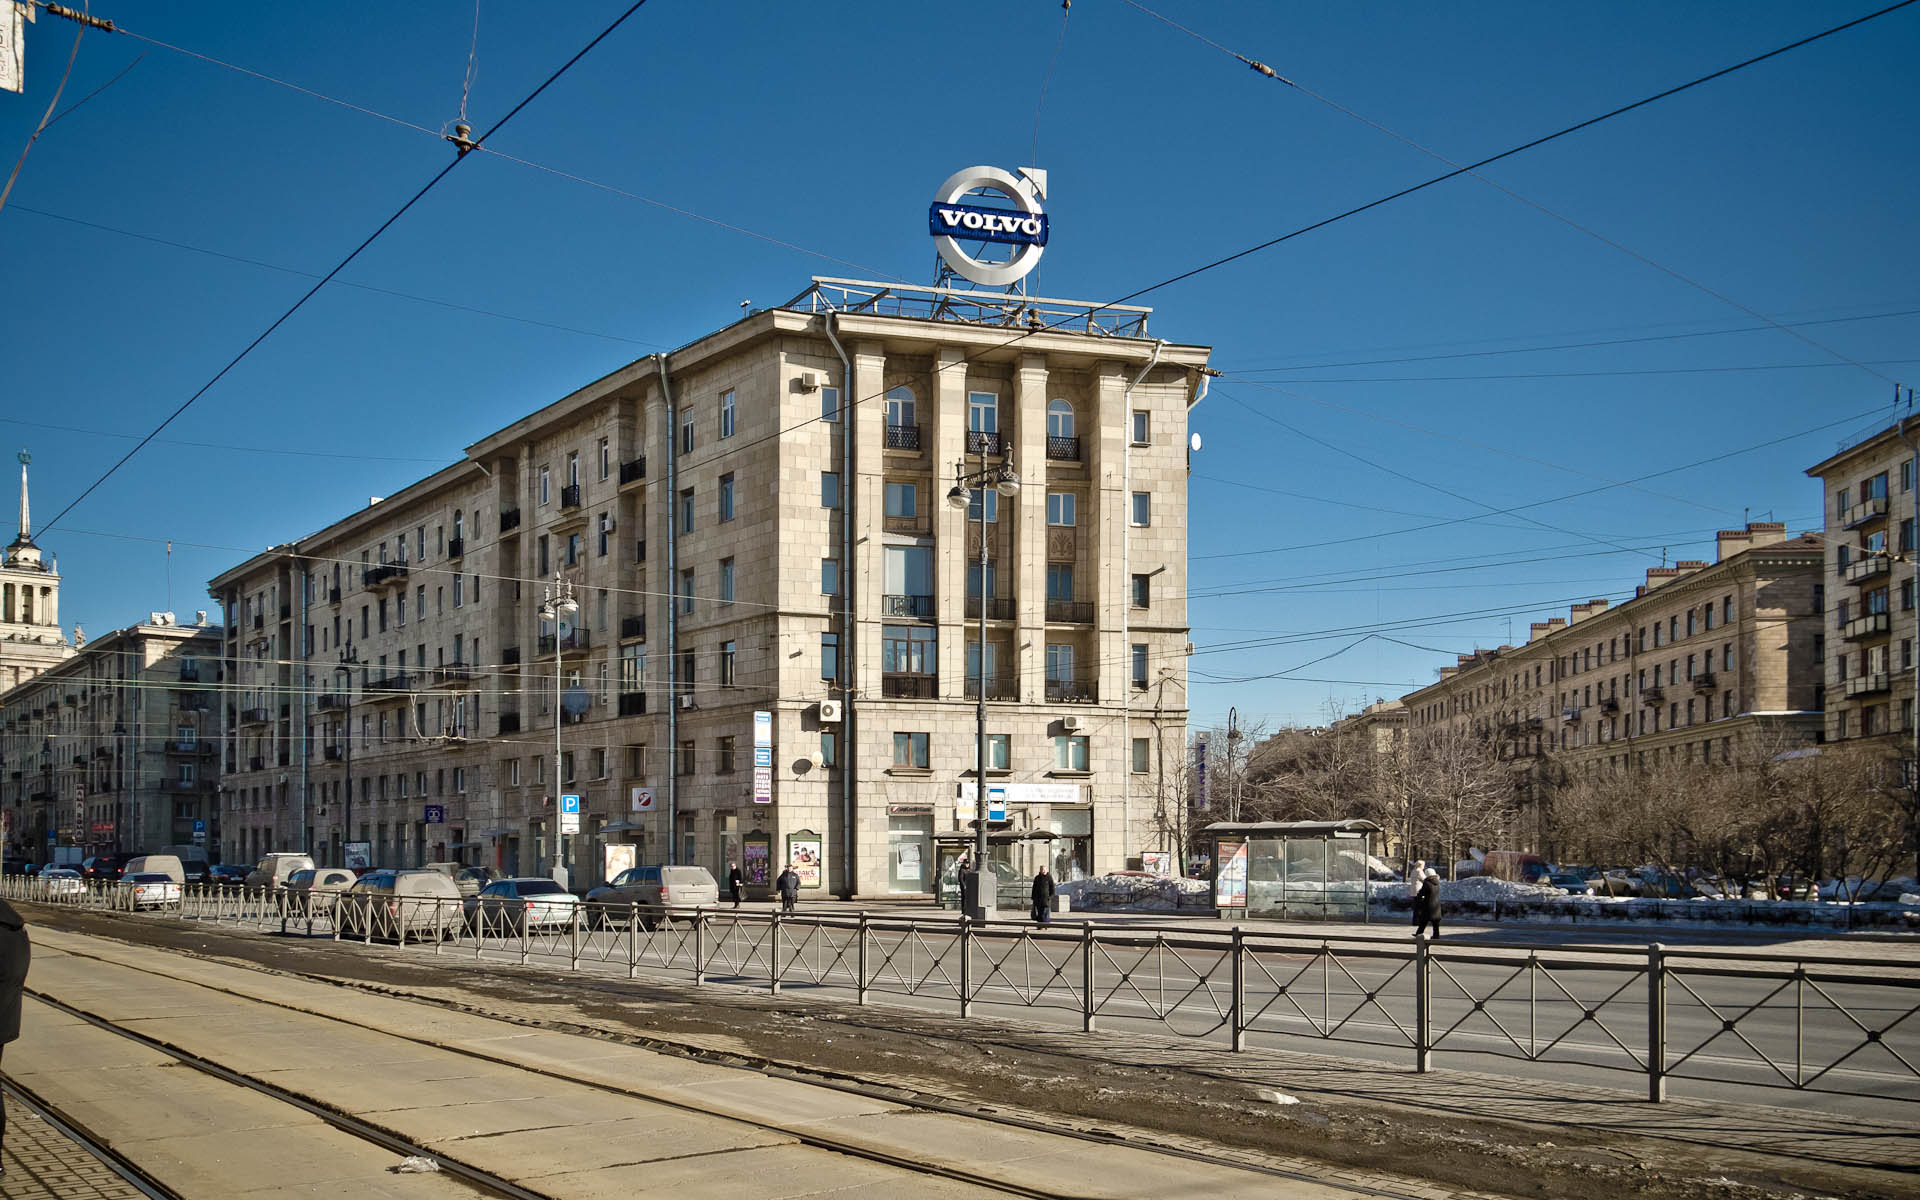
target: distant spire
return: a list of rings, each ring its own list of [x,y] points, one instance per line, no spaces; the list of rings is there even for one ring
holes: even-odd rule
[[[32,456],[23,448],[17,456],[21,466],[21,475],[18,536],[6,547],[4,561],[6,566],[42,570],[46,569],[41,560],[41,552],[31,538],[28,480],[28,466]]]
[[[22,542],[30,542],[30,519],[28,477],[28,467],[32,456],[23,448],[18,453],[17,458],[21,465],[19,536]]]

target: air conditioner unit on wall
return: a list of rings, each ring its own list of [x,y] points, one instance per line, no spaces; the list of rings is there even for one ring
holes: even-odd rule
[[[819,703],[818,710],[818,720],[823,723],[837,723],[843,720],[842,702],[834,700],[824,700]]]
[[[799,391],[808,393],[818,390],[820,385],[818,376],[812,372],[803,372],[796,378],[796,385]]]
[[[691,710],[695,708],[695,697],[692,695],[683,695],[679,697],[679,707],[683,710]]]
[[[1069,715],[1061,718],[1060,721],[1061,728],[1068,733],[1074,732],[1080,728],[1080,719],[1076,716]]]

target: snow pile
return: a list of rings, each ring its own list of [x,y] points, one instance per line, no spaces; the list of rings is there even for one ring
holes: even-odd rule
[[[1075,910],[1094,909],[1170,910],[1180,908],[1211,907],[1210,884],[1205,880],[1128,873],[1104,875],[1060,884],[1058,890],[1067,897]]]
[[[1904,892],[1899,897],[1898,903],[1905,906],[1913,906],[1920,907],[1920,893]]]
[[[1891,901],[1910,893],[1920,893],[1920,882],[1911,877],[1902,877],[1877,883],[1866,881],[1858,876],[1850,876],[1843,880],[1822,880],[1817,889],[1820,900],[1845,901],[1850,898],[1859,901]],[[1901,898],[1900,903],[1908,902]]]
[[[1443,902],[1477,902],[1482,903],[1535,901],[1558,897],[1562,894],[1559,889],[1484,876],[1475,876],[1470,878],[1440,883],[1439,893]]]

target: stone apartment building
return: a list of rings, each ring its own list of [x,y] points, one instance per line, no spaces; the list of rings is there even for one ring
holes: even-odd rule
[[[6,767],[0,777],[0,816],[4,816],[7,855],[37,862],[52,861],[55,847],[69,847],[73,857],[116,852],[158,852],[172,846],[213,845],[218,758],[216,738],[221,636],[200,613],[195,625],[179,625],[171,613],[153,613],[147,621],[83,643],[75,655],[0,695],[0,752]]]
[[[238,860],[299,845],[338,861],[347,842],[366,842],[379,865],[454,859],[536,874],[564,862],[576,887],[628,862],[741,863],[756,882],[798,860],[806,886],[841,895],[928,893],[972,826],[977,690],[989,701],[987,783],[1007,805],[1005,835],[1035,838],[996,850],[1022,871],[1040,856],[1070,872],[1122,868],[1150,848],[1161,763],[1179,763],[1186,716],[1186,438],[1208,351],[1146,338],[1147,310],[822,280],[787,306],[756,312],[679,350],[639,360],[472,444],[464,459],[309,536],[254,557],[209,582],[229,621],[223,855]],[[957,473],[1006,468],[1021,486],[950,497]],[[562,835],[555,795],[580,797],[579,832]],[[557,577],[578,611],[548,607]]]
[[[1404,696],[1412,734],[1455,725],[1487,734],[1520,776],[1525,828],[1514,831],[1519,848],[1540,848],[1542,808],[1546,788],[1562,773],[1633,770],[1664,763],[1718,764],[1732,761],[1737,743],[1758,735],[1812,743],[1820,738],[1826,694],[1822,666],[1828,651],[1822,623],[1824,539],[1818,533],[1787,538],[1784,525],[1769,522],[1718,533],[1715,562],[1689,560],[1647,571],[1633,598],[1614,606],[1604,599],[1573,605],[1567,617],[1533,623],[1527,643],[1463,655],[1433,684]]]
[[[1832,741],[1876,738],[1910,758],[1914,725],[1915,615],[1915,531],[1920,495],[1915,485],[1915,448],[1906,438],[1920,442],[1920,422],[1910,418],[1866,437],[1806,470],[1821,482],[1827,548],[1824,632],[1835,648],[1826,663],[1826,739]]]

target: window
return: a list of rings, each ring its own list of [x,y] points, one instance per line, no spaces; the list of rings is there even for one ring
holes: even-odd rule
[[[1131,607],[1139,609],[1149,608],[1150,592],[1150,576],[1145,574],[1132,574],[1131,579]]]
[[[884,512],[887,517],[917,518],[917,485],[910,483],[887,482],[884,486]]]
[[[822,508],[835,509],[840,508],[840,475],[835,472],[822,472],[820,476],[820,503]]]
[[[566,469],[567,483],[569,487],[577,487],[580,481],[579,468],[579,458],[577,452],[569,452],[567,456]]]
[[[508,781],[510,786],[518,786],[522,784],[521,765],[522,760],[518,758],[508,760],[507,764],[508,770]]]
[[[997,522],[997,502],[999,494],[995,489],[988,487],[971,488],[966,520],[970,522],[982,521],[982,510],[984,506],[984,521],[988,523]]]
[[[589,753],[589,768],[590,778],[597,779],[603,779],[607,778],[606,751],[601,748],[594,748]]]
[[[1733,597],[1730,595],[1724,598],[1722,615],[1723,623],[1731,624],[1734,619],[1734,604]]]
[[[1695,635],[1696,631],[1697,612],[1690,608],[1686,617],[1686,634],[1690,637]]]
[[[721,604],[730,604],[734,602],[734,559],[730,557],[721,560],[719,566],[719,578],[718,599]]]
[[[838,633],[822,633],[820,637],[820,675],[823,680],[834,681],[838,678],[839,637]]]
[[[579,562],[582,551],[582,540],[581,535],[576,533],[567,535],[565,550],[565,562],[569,565],[575,565]]]
[[[893,736],[893,766],[897,768],[929,769],[929,736],[926,732],[910,733],[896,732]]]
[[[1065,526],[1070,527],[1076,524],[1077,495],[1068,491],[1047,494],[1047,522],[1049,526]]]
[[[422,620],[426,619],[426,590],[425,585],[419,585],[416,591],[416,618]]]
[[[915,398],[911,390],[903,386],[888,389],[885,399],[885,411],[886,425],[890,428],[910,427],[916,425],[916,407]]]
[[[679,500],[681,533],[692,533],[694,526],[694,492],[692,488],[681,490]]]
[[[1131,415],[1131,440],[1133,445],[1142,446],[1150,444],[1149,432],[1150,428],[1149,418],[1150,414],[1146,411],[1136,409]]]
[[[1074,646],[1067,643],[1049,643],[1046,647],[1045,664],[1047,681],[1057,683],[1069,683],[1074,681]]]
[[[732,640],[721,642],[718,659],[718,685],[722,687],[735,687],[736,653],[736,642]]]
[[[835,559],[821,559],[820,586],[821,593],[825,595],[837,595],[839,591],[839,562]]]
[[[968,397],[969,412],[968,417],[968,431],[976,433],[995,433],[999,432],[997,423],[998,395],[990,392],[969,392]]]
[[[1131,498],[1130,523],[1137,527],[1147,527],[1151,525],[1150,508],[1150,493],[1144,492],[1133,492]]]
[[[453,605],[456,609],[464,606],[465,599],[464,576],[455,575],[452,582]],[[383,615],[385,604],[382,600]]]
[[[679,581],[680,589],[680,611],[684,614],[691,614],[694,610],[694,572],[691,568],[681,572]]]
[[[1130,769],[1133,773],[1140,774],[1148,773],[1150,767],[1150,738],[1133,738],[1131,743]]]
[[[1054,753],[1053,770],[1083,772],[1088,770],[1088,738],[1083,735],[1064,735],[1053,737]]]
[[[733,521],[735,515],[734,506],[734,474],[728,473],[720,477],[718,498],[719,502],[718,520],[722,523]]]
[[[1047,588],[1046,597],[1049,600],[1070,601],[1074,599],[1074,567],[1070,564],[1050,563],[1047,568]]]
[[[888,674],[934,675],[937,663],[937,627],[922,625],[884,625],[882,633],[882,672]]]
[[[609,438],[598,438],[597,448],[598,468],[598,478],[604,480],[609,477],[611,461]]]
[[[678,750],[676,768],[676,774],[683,776],[692,776],[695,772],[695,744],[691,739],[678,742]]]
[[[680,454],[688,454],[693,450],[695,442],[694,437],[694,415],[691,406],[682,412],[681,421]]]
[[[1075,436],[1075,413],[1072,404],[1063,398],[1055,398],[1047,405],[1047,433],[1049,437],[1071,438]]]
[[[544,465],[539,468],[538,477],[538,487],[539,503],[543,506],[549,503],[551,494],[550,468]]]
[[[735,391],[730,389],[721,394],[720,403],[719,437],[723,439],[733,437],[735,430]]]
[[[1011,735],[1005,733],[987,734],[987,770],[992,771],[1007,771],[1011,769]]]
[[[831,768],[837,765],[837,736],[835,732],[830,730],[822,730],[820,734],[820,751],[823,767]]]
[[[715,772],[723,774],[731,774],[735,769],[735,737],[730,735],[717,738]]]
[[[970,690],[978,686],[981,678],[981,643],[977,640],[969,640],[966,645],[965,673]],[[1000,679],[998,645],[989,641],[986,645],[986,677],[990,686]]]
[[[1134,642],[1131,646],[1131,675],[1133,688],[1144,689],[1148,686],[1148,645]]]
[[[832,386],[822,386],[821,391],[822,400],[821,407],[821,418],[826,421],[837,422],[840,418],[839,389]]]
[[[976,598],[982,595],[982,565],[975,562],[969,564],[967,570],[967,595],[971,598]],[[996,566],[990,562],[985,567],[986,595],[997,596],[996,577]]]

